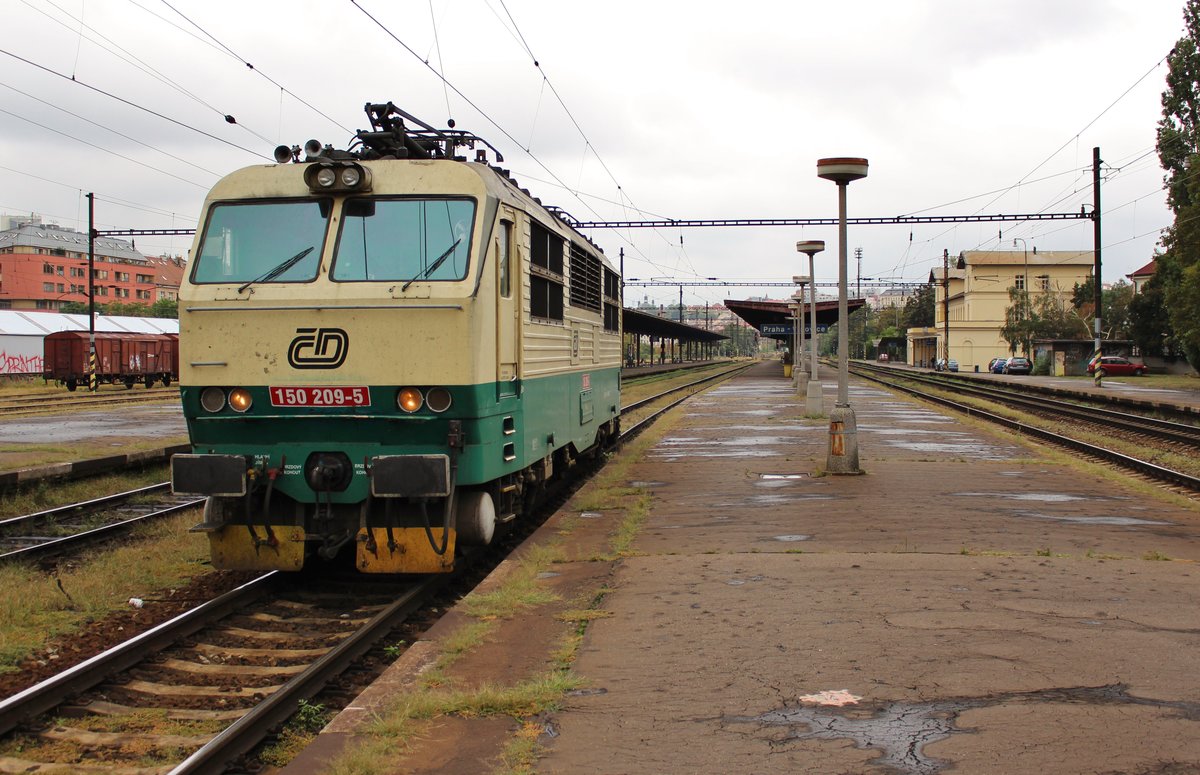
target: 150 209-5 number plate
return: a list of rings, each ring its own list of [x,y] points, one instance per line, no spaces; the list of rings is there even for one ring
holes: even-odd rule
[[[369,390],[365,387],[345,387],[303,386],[281,387],[273,386],[269,388],[271,405],[275,407],[295,407],[299,406],[318,407],[366,407],[371,405]]]

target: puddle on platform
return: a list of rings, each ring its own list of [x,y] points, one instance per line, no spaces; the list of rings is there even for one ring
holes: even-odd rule
[[[808,474],[760,474],[759,477],[763,480],[793,480],[802,479],[808,477]]]
[[[798,542],[811,540],[811,535],[795,534],[783,535],[774,536],[773,540],[781,542]]]
[[[603,517],[603,514],[599,512],[581,512],[578,516],[582,519],[599,519]]]
[[[856,748],[877,750],[880,754],[869,763],[911,775],[931,775],[953,767],[954,763],[927,755],[924,748],[931,743],[970,731],[955,726],[960,713],[971,709],[1011,704],[1086,704],[1102,706],[1138,705],[1173,709],[1186,719],[1200,720],[1200,703],[1149,699],[1130,695],[1127,685],[1117,684],[1097,687],[1056,688],[1026,692],[1011,692],[976,698],[955,698],[925,702],[902,702],[841,708],[807,706],[789,707],[752,717],[726,717],[726,723],[755,724],[770,727],[789,727],[788,733],[783,738],[772,734],[767,742],[772,749],[786,749],[792,741],[817,740],[850,740]]]
[[[698,449],[687,451],[666,451],[652,452],[648,457],[665,462],[675,462],[681,460],[691,460],[697,458],[721,458],[774,457],[781,454],[771,449],[752,450],[742,449],[716,450],[704,450]]]
[[[764,580],[765,577],[760,575],[756,575],[746,578],[734,578],[726,580],[725,584],[732,586],[741,586],[749,582],[755,582]]]
[[[640,489],[653,489],[666,486],[666,482],[656,481],[647,481],[636,480],[628,482],[630,487]]]
[[[957,496],[970,497],[979,497],[1023,501],[1030,501],[1048,503],[1064,503],[1088,500],[1109,500],[1108,498],[1104,498],[1064,493],[1011,492],[1010,492],[971,492],[953,493]]]
[[[1057,515],[1021,511],[1014,514],[1019,517],[1031,518],[1076,524],[1115,526],[1167,526],[1177,524],[1167,521],[1141,519],[1124,516],[1085,516]]]
[[[1004,449],[993,447],[977,442],[954,443],[950,442],[904,442],[895,440],[886,442],[892,446],[920,453],[932,453],[951,454],[975,459],[994,460],[1005,460],[1013,457],[1015,450],[1008,448]]]

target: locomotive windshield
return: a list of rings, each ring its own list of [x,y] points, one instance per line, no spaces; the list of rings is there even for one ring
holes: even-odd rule
[[[406,283],[428,280],[452,281],[466,278],[475,206],[473,199],[373,199],[348,199],[343,210],[343,221],[332,271],[334,281],[400,281]]]
[[[274,282],[305,282],[314,279],[319,268],[329,211],[329,200],[305,200],[244,203],[223,203],[215,205],[210,212],[193,272],[193,283],[245,283],[244,288],[251,284]]]

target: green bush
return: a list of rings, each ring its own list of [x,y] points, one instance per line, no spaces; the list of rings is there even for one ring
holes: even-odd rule
[[[1047,376],[1051,374],[1051,364],[1052,360],[1049,355],[1042,355],[1035,359],[1032,370],[1032,375]]]

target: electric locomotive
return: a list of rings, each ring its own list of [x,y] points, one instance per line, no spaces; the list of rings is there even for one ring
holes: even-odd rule
[[[471,133],[432,127],[388,103],[366,105],[372,129],[359,131],[347,151],[316,142],[276,149],[276,163],[238,170],[219,181],[206,198],[179,304],[181,397],[193,451],[172,458],[173,490],[207,497],[203,522],[192,529],[208,533],[213,565],[224,569],[298,570],[314,558],[352,557],[356,568],[367,573],[432,573],[452,570],[456,546],[490,543],[498,527],[525,512],[549,480],[583,456],[594,456],[612,444],[620,431],[621,277],[601,251],[486,159],[489,145]],[[481,144],[473,161],[454,155]]]

